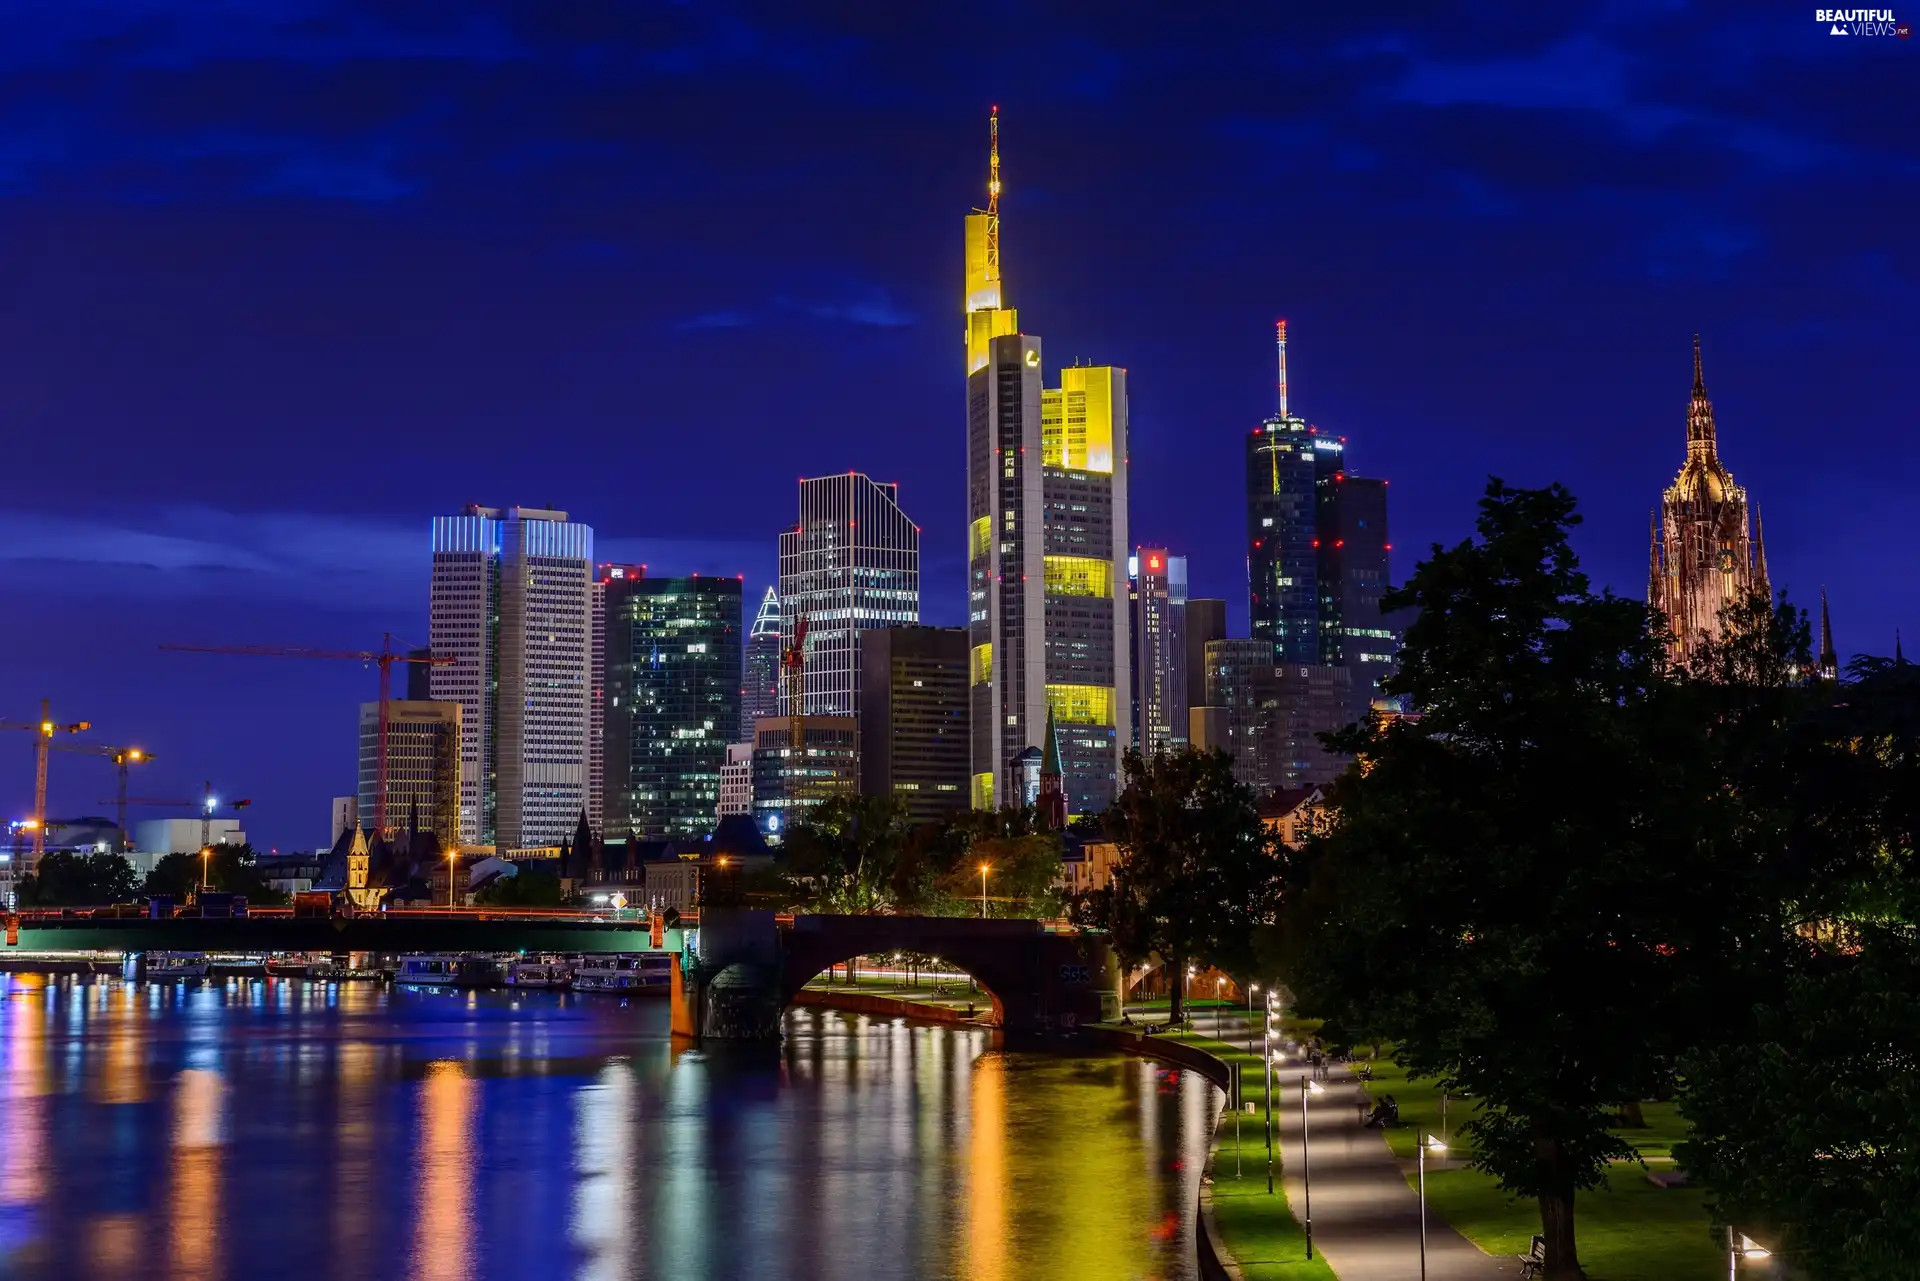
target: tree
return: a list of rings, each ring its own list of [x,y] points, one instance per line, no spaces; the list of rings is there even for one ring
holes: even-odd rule
[[[256,854],[250,844],[216,844],[205,862],[207,889],[243,895],[250,904],[270,906],[283,905],[289,901],[286,894],[268,883],[258,867]],[[203,858],[199,854],[171,853],[159,859],[142,886],[141,893],[146,896],[167,895],[182,900],[199,891],[203,873]]]
[[[975,838],[968,845],[962,859],[955,862],[946,877],[947,892],[962,904],[976,903],[980,894],[981,866],[985,864],[989,878],[988,893],[995,898],[1024,905],[1024,911],[1010,907],[1001,915],[1058,916],[1063,906],[1059,885],[1062,849],[1059,837],[1052,833],[1036,832],[1018,836],[995,835]]]
[[[1332,825],[1289,859],[1285,923],[1296,988],[1315,1011],[1390,1039],[1407,1070],[1481,1102],[1466,1130],[1474,1165],[1540,1206],[1548,1279],[1579,1278],[1574,1194],[1603,1184],[1610,1161],[1637,1155],[1610,1127],[1618,1107],[1664,1090],[1701,1014],[1700,958],[1728,946],[1735,917],[1717,898],[1727,869],[1741,865],[1736,807],[1717,786],[1699,707],[1672,678],[1644,604],[1590,592],[1567,538],[1579,518],[1565,488],[1517,489],[1493,479],[1480,503],[1477,540],[1434,550],[1383,607],[1418,609],[1388,691],[1407,697],[1420,714],[1330,737],[1360,762],[1331,789]]]
[[[891,909],[896,903],[894,877],[910,832],[904,804],[890,796],[833,796],[812,806],[789,827],[786,838],[790,875],[813,885],[816,905],[829,912],[868,913]]]
[[[1121,849],[1111,886],[1075,897],[1068,910],[1077,923],[1109,930],[1115,949],[1131,964],[1158,953],[1169,967],[1173,1019],[1182,1017],[1184,986],[1180,980],[1188,961],[1200,961],[1245,973],[1255,929],[1273,915],[1280,868],[1271,836],[1260,821],[1254,792],[1234,778],[1227,754],[1186,749],[1147,758],[1131,749],[1124,759],[1126,786],[1104,818],[1106,830]]]
[[[515,876],[499,875],[490,880],[474,897],[477,905],[508,907],[557,907],[565,905],[565,896],[559,875],[538,863],[529,861],[518,864]]]
[[[22,879],[20,894],[22,905],[42,906],[106,905],[124,902],[133,898],[138,885],[138,877],[131,863],[123,857],[113,854],[79,854],[57,851],[42,856],[33,874]]]

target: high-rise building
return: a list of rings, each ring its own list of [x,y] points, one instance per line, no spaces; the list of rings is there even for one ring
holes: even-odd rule
[[[1134,745],[1147,755],[1174,750],[1188,743],[1187,663],[1184,631],[1187,585],[1185,557],[1170,556],[1164,547],[1139,547],[1129,559]]]
[[[722,767],[721,786],[717,817],[722,819],[734,815],[749,815],[752,811],[752,767],[753,743],[749,741],[727,744],[725,760]]]
[[[589,737],[592,694],[592,530],[559,510],[469,507],[461,515],[434,518],[430,650],[455,657],[454,664],[433,667],[430,682],[435,701],[456,702],[461,706],[460,840],[512,848],[557,844],[572,832],[589,800]]]
[[[1750,523],[1748,497],[1718,457],[1715,420],[1704,380],[1698,335],[1694,339],[1694,379],[1688,415],[1687,458],[1673,485],[1666,490],[1652,530],[1648,603],[1664,615],[1671,634],[1669,649],[1676,662],[1689,663],[1722,632],[1721,611],[1727,605],[1754,595],[1771,596],[1762,529],[1756,506]]]
[[[742,698],[742,722],[739,734],[740,742],[751,742],[758,719],[777,715],[779,710],[781,638],[780,602],[776,590],[769,585],[755,615],[746,641]]]
[[[1345,439],[1322,432],[1290,412],[1287,397],[1286,321],[1277,325],[1279,407],[1247,438],[1246,475],[1250,636],[1269,643],[1280,665],[1337,666],[1350,670],[1348,720],[1362,719],[1398,656],[1397,633],[1379,607],[1389,582],[1386,482],[1350,476],[1346,471]]]
[[[454,849],[459,842],[462,729],[462,708],[457,702],[393,700],[388,703],[386,806],[389,823],[413,831],[435,833],[443,849]],[[370,701],[360,707],[357,815],[378,813],[379,703]]]
[[[649,840],[695,837],[713,829],[728,747],[739,727],[743,583],[737,578],[700,576],[607,579],[606,747],[606,831],[622,835],[634,832]]]
[[[1062,369],[1059,388],[1044,388],[1040,338],[1017,332],[1015,312],[1002,306],[998,204],[1000,188],[996,116],[990,157],[989,208],[967,216],[963,307],[966,319],[972,805],[988,809],[1016,801],[1006,780],[1008,766],[1041,739],[1049,708],[1058,723],[1064,790],[1074,812],[1098,811],[1109,804],[1118,788],[1120,749],[1131,741],[1130,644],[1124,563],[1127,547],[1127,401],[1124,369],[1078,366]]]
[[[778,596],[782,613],[780,634],[794,637],[799,618],[807,619],[800,681],[781,683],[781,715],[858,715],[858,633],[865,629],[918,623],[919,617],[919,529],[900,508],[898,486],[850,472],[800,481],[799,521],[780,536]]]
[[[1227,638],[1226,601],[1217,599],[1195,598],[1187,601],[1182,612],[1182,627],[1186,664],[1185,687],[1190,709],[1207,705],[1206,646],[1209,642]]]
[[[851,716],[813,715],[766,718],[757,724],[752,756],[752,800],[755,825],[770,838],[779,839],[789,824],[810,807],[833,796],[854,795],[859,791],[859,721]]]
[[[862,794],[892,795],[905,804],[910,821],[929,821],[969,806],[968,637],[966,629],[917,626],[865,630],[861,633],[860,770]]]
[[[1217,714],[1203,746],[1224,748],[1232,754],[1235,777],[1261,793],[1328,784],[1344,769],[1347,761],[1326,751],[1317,735],[1343,726],[1352,719],[1351,672],[1345,666],[1275,662],[1271,642],[1264,639],[1226,639],[1207,643],[1207,711]],[[1224,723],[1224,742],[1216,736]]]
[[[607,583],[610,571],[623,571],[628,567],[602,566],[590,585],[590,688],[588,754],[588,800],[586,815],[589,832],[604,833],[605,736],[607,600]],[[644,566],[632,567],[644,577]]]

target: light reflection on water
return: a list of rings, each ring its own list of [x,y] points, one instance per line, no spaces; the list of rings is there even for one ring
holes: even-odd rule
[[[1192,1217],[1212,1092],[1199,1078],[1120,1057],[1060,1057],[995,1049],[981,1030],[922,1027],[812,1009],[793,1013],[779,1050],[684,1051],[671,1045],[664,1004],[540,993],[442,993],[269,980],[143,986],[0,974],[0,1276],[231,1281],[266,1275],[308,1281],[372,1278],[839,1278],[1186,1278],[1194,1275]]]

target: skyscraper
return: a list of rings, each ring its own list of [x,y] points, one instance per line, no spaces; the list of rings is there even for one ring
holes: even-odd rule
[[[1747,495],[1718,457],[1715,420],[1704,380],[1698,335],[1694,336],[1694,379],[1688,415],[1687,458],[1673,485],[1666,490],[1651,533],[1648,604],[1664,613],[1671,634],[1670,653],[1678,663],[1690,663],[1722,630],[1720,614],[1724,606],[1752,595],[1771,596],[1763,533],[1756,507],[1750,526]]]
[[[867,795],[891,795],[905,804],[910,821],[929,821],[969,806],[968,639],[967,629],[913,626],[864,630],[860,635],[860,791]]]
[[[1185,745],[1188,738],[1187,664],[1184,631],[1187,582],[1185,557],[1172,557],[1164,547],[1139,547],[1129,559],[1134,743],[1147,755]]]
[[[1326,752],[1317,735],[1351,721],[1353,673],[1343,665],[1283,663],[1275,660],[1270,642],[1263,639],[1225,639],[1207,643],[1207,706],[1222,713],[1226,730],[1225,741],[1205,745],[1223,747],[1233,755],[1234,776],[1260,793],[1328,784],[1345,768],[1346,760]]]
[[[919,622],[919,529],[900,508],[898,486],[852,472],[800,481],[799,521],[780,536],[779,581],[780,635],[794,636],[798,618],[808,619],[798,708],[791,705],[796,691],[782,683],[780,714],[857,715],[859,694],[858,631]]]
[[[1106,808],[1118,787],[1120,749],[1131,740],[1129,620],[1123,567],[1127,543],[1127,408],[1125,370],[1112,367],[1063,368],[1059,388],[1044,388],[1040,338],[1018,333],[1015,312],[1002,306],[998,201],[1001,192],[996,115],[990,149],[989,209],[967,215],[963,306],[966,319],[972,805],[983,809],[1013,802],[1005,776],[1009,764],[1041,739],[1050,707],[1057,721],[1064,786],[1070,808],[1082,813]]]
[[[437,835],[443,849],[451,850],[459,843],[462,725],[462,706],[453,702],[393,700],[388,704],[388,767],[386,809],[390,824]],[[358,788],[353,815],[377,813],[379,742],[379,703],[361,704]]]
[[[608,581],[606,752],[606,830],[621,837],[636,830],[645,839],[694,837],[710,831],[716,821],[728,744],[739,728],[740,712],[742,581],[737,578],[694,576],[679,578],[632,578]]]
[[[759,606],[746,639],[741,721],[738,742],[752,743],[757,719],[778,715],[779,709],[781,633],[780,602],[775,589],[769,585]]]
[[[435,700],[455,702],[461,706],[460,840],[512,848],[560,843],[573,829],[590,798],[588,738],[591,718],[592,530],[560,511],[470,506],[460,515],[434,518],[429,647],[438,655],[453,655],[454,664],[434,667],[430,684]]]
[[[1386,482],[1347,474],[1344,438],[1324,433],[1289,411],[1285,320],[1276,325],[1278,411],[1250,432],[1246,446],[1246,481],[1250,635],[1271,644],[1278,664],[1347,668],[1349,701],[1340,723],[1364,718],[1383,676],[1390,673],[1398,653],[1397,634],[1380,610],[1380,599],[1389,582]]]

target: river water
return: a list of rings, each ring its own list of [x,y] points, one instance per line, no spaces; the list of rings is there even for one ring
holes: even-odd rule
[[[807,1009],[790,1013],[784,1045],[751,1053],[674,1050],[664,1002],[542,993],[464,993],[285,980],[218,980],[161,985],[0,974],[0,1278],[192,1281],[541,1278],[1169,1278],[1194,1277],[1193,1212],[1211,1115],[1211,1087],[1197,1077],[1121,1056],[1063,1057],[993,1048],[988,1033]]]

